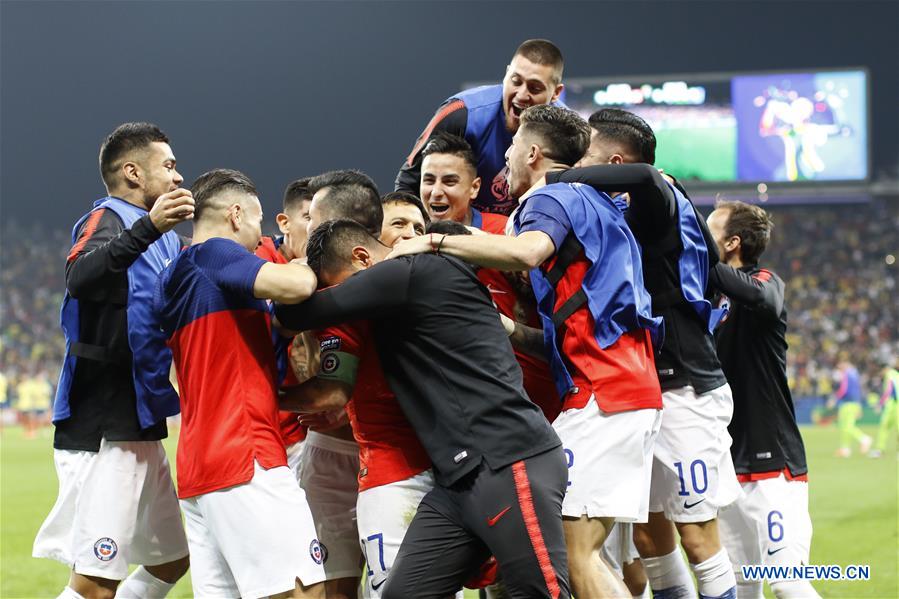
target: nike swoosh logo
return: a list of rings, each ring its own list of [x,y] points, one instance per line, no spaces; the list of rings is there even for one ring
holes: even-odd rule
[[[386,582],[386,578],[377,583],[376,585],[373,581],[371,584],[371,586],[373,590],[377,590]]]
[[[773,551],[769,549],[766,553],[770,556],[775,554],[785,549],[786,549],[786,547],[782,547]]]
[[[511,509],[511,506],[504,509],[495,516],[487,520],[488,527],[494,526],[499,519]]]
[[[684,507],[685,509],[689,509],[705,501],[705,497],[696,502],[691,504],[686,501],[684,503]]]

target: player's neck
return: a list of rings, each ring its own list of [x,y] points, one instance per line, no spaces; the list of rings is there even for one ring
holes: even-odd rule
[[[227,239],[240,243],[230,228],[212,226],[201,223],[195,223],[192,238],[191,245],[197,245],[213,238],[220,238]]]
[[[745,265],[737,253],[736,255],[727,256],[725,260],[725,264],[734,268],[737,269],[743,268],[746,264]]]
[[[108,195],[122,200],[139,208],[149,211],[149,208],[142,193],[138,190],[120,189],[108,190]]]

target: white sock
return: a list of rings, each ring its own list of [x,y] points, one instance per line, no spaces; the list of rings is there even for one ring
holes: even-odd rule
[[[736,580],[731,562],[726,551],[723,547],[719,552],[700,564],[690,565],[696,578],[698,590],[700,597],[723,597],[730,592],[730,596],[736,596]]]
[[[120,584],[115,595],[115,599],[161,599],[165,597],[170,590],[174,587],[174,583],[168,583],[157,578],[147,571],[143,566],[140,566]]]
[[[655,597],[677,599],[681,597],[696,597],[692,577],[678,547],[672,552],[663,556],[642,558],[643,565],[651,588]],[[670,593],[659,594],[660,591],[665,591],[671,589]]]
[[[790,580],[788,581],[781,581],[769,582],[772,591],[777,599],[820,599],[820,595],[816,592],[808,580]]]
[[[86,599],[70,587],[66,586],[56,599]]]
[[[763,581],[737,581],[737,599],[764,599],[763,585]]]

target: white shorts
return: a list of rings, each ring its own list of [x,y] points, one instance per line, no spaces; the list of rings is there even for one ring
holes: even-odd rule
[[[563,502],[563,516],[578,518],[585,515],[591,518],[611,517],[623,522],[646,522],[648,515],[648,503],[653,447],[662,417],[660,410],[646,409],[609,414],[600,410],[592,396],[585,408],[564,410],[552,424],[562,442],[569,468],[569,482]]]
[[[357,478],[359,469],[358,446],[355,442],[334,438],[309,430],[303,444],[299,476],[300,486],[304,489],[314,520],[317,533],[325,554],[324,566],[327,580],[361,576],[362,557],[360,552],[356,513],[356,504],[358,492]]]
[[[782,474],[776,478],[766,479],[742,484],[743,494],[738,500],[719,512],[719,527],[721,540],[727,551],[740,580],[740,565],[761,565],[796,566],[809,563],[812,525],[808,510],[808,483],[803,481],[787,481]]]
[[[55,504],[37,534],[33,548],[33,556],[54,559],[72,567],[76,573],[113,580],[122,580],[127,577],[129,564],[160,565],[188,556],[188,546],[166,455],[161,441],[111,442],[103,440],[98,452],[65,450],[54,450],[54,460],[59,483],[59,493]]]
[[[246,483],[181,500],[190,548],[192,589],[195,597],[211,598],[228,597],[257,598],[292,590],[298,577],[305,586],[324,581],[323,551],[316,537],[314,524],[304,493],[287,467],[277,467],[265,470],[256,461],[253,479]]]
[[[730,451],[732,440],[727,429],[733,413],[733,402],[730,387],[726,384],[701,395],[696,395],[691,386],[663,392],[663,417],[655,448],[649,508],[651,512],[663,512],[668,519],[680,523],[704,522],[716,518],[719,509],[735,501],[740,493],[740,486],[737,480]]]
[[[393,564],[402,541],[422,499],[435,486],[432,471],[428,470],[404,480],[371,488],[359,493],[357,503],[359,538],[367,564],[367,581],[364,588],[364,597],[379,598],[388,573]]]
[[[640,558],[640,556],[633,541],[633,523],[616,522],[601,548],[600,553],[603,559],[612,569],[620,574],[622,573],[623,566],[631,563]]]

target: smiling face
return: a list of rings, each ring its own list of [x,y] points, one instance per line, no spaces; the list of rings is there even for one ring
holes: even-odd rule
[[[535,63],[520,55],[515,55],[507,69],[506,74],[503,80],[503,108],[505,116],[507,130],[512,133],[517,132],[520,122],[520,114],[527,108],[531,106],[550,103],[557,100],[563,88],[562,83],[556,83],[553,78],[554,68],[550,65],[543,65]]]
[[[385,245],[391,247],[401,240],[424,235],[426,227],[421,210],[417,206],[403,202],[385,202],[383,206],[384,217],[380,240]]]
[[[476,175],[476,170],[460,156],[447,153],[434,153],[425,157],[422,163],[421,172],[420,195],[432,220],[450,220],[470,225],[470,202],[477,197],[480,188],[481,180]]]
[[[176,161],[169,144],[162,142],[152,142],[139,156],[136,161],[140,166],[143,177],[143,188],[146,204],[151,207],[159,196],[177,189],[183,181],[183,177],[176,171]]]

